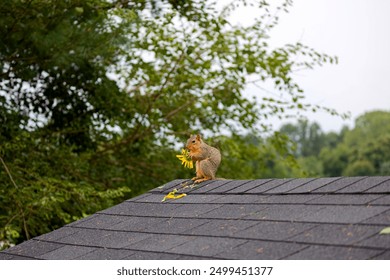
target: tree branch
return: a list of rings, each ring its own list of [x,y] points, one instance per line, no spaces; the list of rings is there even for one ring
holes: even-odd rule
[[[9,170],[2,157],[0,157],[0,161],[1,161],[4,167],[4,168],[10,179],[15,188],[18,189],[18,187],[13,178]]]

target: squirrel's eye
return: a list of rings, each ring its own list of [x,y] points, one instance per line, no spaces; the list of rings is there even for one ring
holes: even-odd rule
[[[195,143],[197,141],[193,140],[192,143]]]

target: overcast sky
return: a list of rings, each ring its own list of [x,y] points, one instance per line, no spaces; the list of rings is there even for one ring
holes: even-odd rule
[[[308,100],[312,103],[333,108],[340,112],[350,112],[352,117],[348,122],[336,117],[323,113],[310,114],[310,119],[319,122],[322,128],[326,131],[332,130],[337,131],[345,124],[351,125],[356,117],[367,111],[377,109],[390,110],[390,0],[295,0],[288,14],[281,14],[279,25],[272,30],[271,37],[272,45],[281,46],[287,43],[294,43],[298,41],[313,48],[317,51],[339,56],[339,65],[328,65],[311,70],[297,73],[294,77],[305,91]],[[238,17],[244,20],[250,17],[251,11],[246,9],[246,16],[242,14]]]

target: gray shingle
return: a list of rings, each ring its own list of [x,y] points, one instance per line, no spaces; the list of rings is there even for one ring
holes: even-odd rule
[[[127,200],[125,201],[132,202],[161,202],[161,199],[157,201],[152,199],[152,198],[147,199],[149,198],[148,197],[158,198],[156,197],[160,198],[164,196],[164,194],[159,194],[161,193],[156,194],[154,193],[148,192],[146,193],[145,193]]]
[[[310,201],[307,203],[312,204],[337,205],[364,205],[368,204],[372,201],[380,197],[381,196],[376,194],[374,195],[370,195],[364,194],[366,195],[358,194],[347,194],[349,195],[341,194],[326,194]]]
[[[151,252],[139,251],[135,251],[134,253],[125,257],[124,257],[120,259],[127,260],[171,260],[182,259],[180,255],[172,254],[157,252]]]
[[[96,249],[83,255],[79,257],[78,258],[78,259],[85,260],[117,260],[122,259],[131,255],[135,254],[135,252],[130,250],[118,249],[98,248],[99,249],[94,248]]]
[[[389,179],[380,184],[367,190],[366,192],[369,193],[389,193],[390,191],[390,181],[389,176],[386,177]]]
[[[250,183],[251,185],[252,183],[254,187],[246,191],[245,193],[251,193],[256,194],[263,193],[277,187],[287,183],[294,179],[275,179],[264,182],[264,180],[255,180]]]
[[[266,194],[281,194],[289,192],[303,185],[309,184],[311,182],[316,179],[310,178],[300,178],[298,179],[294,179],[283,184],[277,187],[269,189],[270,190],[265,191]]]
[[[379,231],[379,227],[375,226],[351,225],[343,225],[325,224],[323,225],[319,225],[303,232],[291,238],[288,238],[288,240],[307,243],[318,244],[343,245],[348,245],[364,239]]]
[[[222,206],[222,204],[184,204],[186,205],[181,205],[177,210],[173,216],[174,217],[178,217],[197,218],[208,212],[212,211]]]
[[[42,259],[51,260],[63,260],[76,259],[86,254],[95,250],[96,250],[96,248],[83,246],[78,246],[67,245],[63,246],[58,249],[54,250],[42,255],[41,257]]]
[[[376,176],[378,177],[368,177],[355,183],[354,184],[342,189],[337,191],[339,193],[360,193],[368,190],[388,180],[388,177],[382,177]]]
[[[0,252],[0,260],[9,260],[14,259],[14,256],[10,254],[2,252]]]
[[[201,194],[212,192],[214,189],[218,189],[219,188],[232,182],[231,180],[213,180],[211,181],[205,181],[198,185],[196,185],[196,187],[189,190],[188,193],[192,193]]]
[[[64,245],[53,243],[36,240],[33,239],[22,243],[17,246],[12,247],[7,250],[7,252],[16,255],[31,257],[39,257],[44,254],[57,249],[63,246]]]
[[[156,194],[151,193],[152,192],[147,192],[135,197],[133,197],[125,201],[132,202],[140,201],[145,202],[152,202],[150,201],[145,201],[145,200],[147,197],[155,195]],[[157,194],[157,195],[161,196],[161,194]]]
[[[80,220],[47,234],[38,237],[0,253],[0,259],[183,259],[389,259],[390,235],[379,235],[380,229],[390,226],[390,176],[380,177],[277,179],[207,181],[192,187],[192,180],[175,180],[138,197],[129,200]],[[183,198],[161,202],[164,196],[175,187],[180,191],[188,194]],[[185,186],[185,182],[190,182],[190,186]]]
[[[220,207],[208,212],[202,214],[201,217],[206,218],[232,219],[240,219],[264,209],[269,206],[251,204],[231,205],[227,204],[220,206]]]
[[[310,204],[311,201],[322,196],[322,194],[314,194],[316,195],[308,194],[283,194],[281,195],[269,195],[269,196],[258,201],[259,203],[278,204]]]
[[[388,234],[379,234],[379,230],[378,233],[377,233],[370,237],[366,239],[356,243],[353,245],[368,247],[380,249],[385,249],[390,250],[390,235]]]
[[[389,210],[368,218],[360,222],[360,223],[365,224],[384,225],[390,225],[390,210]]]
[[[245,240],[233,239],[229,238],[213,237],[197,237],[192,240],[174,248],[167,251],[173,253],[190,255],[203,256],[207,256],[211,257],[220,254],[224,252],[230,252],[225,254],[228,257],[235,247],[246,242]]]
[[[243,238],[255,239],[266,240],[285,240],[293,236],[317,226],[316,224],[304,223],[285,222],[265,221],[261,221],[250,227],[240,231],[235,234],[235,236]]]
[[[142,233],[142,234],[131,232],[112,231],[89,229],[82,229],[76,233],[72,235],[58,240],[58,242],[71,245],[90,246],[100,247],[107,248],[123,248],[133,243],[135,243],[151,236],[151,234]]]
[[[89,215],[91,216],[88,216],[84,218],[78,220],[71,223],[67,224],[67,226],[75,226],[81,223],[88,221],[89,219],[93,219],[94,217],[94,215]]]
[[[38,240],[51,241],[55,241],[60,239],[71,235],[74,234],[79,231],[79,229],[65,226],[66,227],[63,227],[48,233],[34,238],[34,239]]]
[[[83,222],[78,223],[73,227],[81,227],[92,228],[103,229],[110,228],[110,226],[117,224],[129,219],[129,217],[125,216],[117,216],[100,214],[96,214],[91,218]]]
[[[218,196],[219,198],[215,200],[211,201],[214,203],[223,204],[246,204],[263,203],[263,199],[264,200],[269,196],[265,195],[261,195],[243,194],[238,195],[236,194],[223,194],[225,195],[220,195]]]
[[[200,226],[187,230],[184,234],[194,235],[198,235],[217,236],[215,237],[223,236],[227,237],[232,236],[238,236],[237,233],[241,231],[258,223],[257,221],[235,220],[223,220],[213,219]]]
[[[152,217],[128,217],[128,219],[120,223],[114,224],[106,229],[123,231],[142,232],[146,232],[148,228],[154,225],[158,225],[169,219],[170,218],[166,218],[160,217],[162,218]]]
[[[333,177],[331,178],[318,178],[303,185],[289,191],[289,193],[309,193],[317,189],[325,186],[331,183],[340,179],[340,177]]]
[[[245,217],[246,219],[268,220],[273,221],[301,221],[304,216],[308,215],[312,215],[324,208],[323,206],[311,205],[272,205],[268,207],[259,211],[256,211]]]
[[[190,242],[196,238],[192,236],[178,235],[155,234],[148,238],[132,244],[125,248],[145,251],[166,252],[175,247],[182,245],[182,244]]]
[[[126,201],[113,207],[107,209],[100,212],[99,213],[115,215],[141,216],[146,216],[169,217],[174,215],[179,205],[175,204],[159,203],[155,203],[133,202],[128,202]]]
[[[208,221],[204,219],[199,219],[177,218],[172,218],[170,219],[165,219],[164,221],[157,223],[151,224],[146,230],[147,232],[162,233],[168,233],[179,234],[189,230],[193,228],[196,228],[206,223]]]
[[[227,257],[230,259],[235,259],[258,260],[267,260],[282,259],[282,258],[299,251],[305,248],[307,246],[291,243],[282,243],[263,241],[247,241],[246,243],[242,244],[227,252],[223,252],[216,255],[218,257]]]
[[[361,180],[365,179],[367,177],[344,177],[332,182],[328,184],[313,191],[311,192],[314,193],[332,193],[340,190],[344,188],[353,184],[355,184]]]
[[[387,209],[386,207],[376,206],[352,206],[348,205],[344,206],[334,205],[336,206],[326,206],[312,213],[307,211],[306,215],[297,218],[297,221],[308,222],[331,223],[357,223],[381,213]]]
[[[370,204],[375,205],[382,205],[387,206],[385,205],[390,205],[390,194],[388,195],[380,195],[380,197],[379,198],[372,201],[371,202]]]
[[[372,259],[377,260],[390,260],[390,250],[386,251],[384,251],[377,255],[373,257],[372,258]]]
[[[233,180],[235,181],[230,181],[226,184],[222,184],[220,187],[214,188],[208,191],[207,193],[225,193],[231,190],[241,186],[247,183],[249,181],[247,180]]]
[[[320,260],[365,260],[378,255],[381,251],[377,250],[360,248],[346,247],[328,246],[312,245],[296,253],[289,256],[284,259],[301,260],[307,260],[311,259]]]
[[[235,188],[228,191],[227,193],[232,194],[241,194],[246,192],[252,189],[260,186],[270,181],[272,181],[272,179],[260,179],[256,180],[251,180],[246,182],[246,183],[239,186]]]
[[[150,192],[161,193],[167,193],[171,191],[175,188],[179,188],[183,186],[182,185],[191,180],[185,179],[177,179],[155,188],[151,190],[150,191]]]
[[[0,260],[39,260],[39,258],[35,257],[31,257],[16,255],[8,254],[0,252]]]

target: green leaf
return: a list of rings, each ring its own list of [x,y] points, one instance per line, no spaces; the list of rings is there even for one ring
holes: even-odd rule
[[[378,233],[382,235],[389,234],[390,234],[390,227],[387,227],[383,229]]]
[[[76,6],[75,11],[80,14],[84,12],[84,11],[83,7],[77,7]]]

